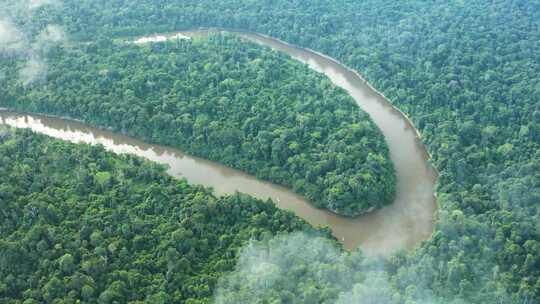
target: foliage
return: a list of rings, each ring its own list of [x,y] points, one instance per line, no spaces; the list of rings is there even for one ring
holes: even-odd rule
[[[43,85],[26,88],[14,78],[4,89],[5,98],[0,98],[0,105],[28,111],[51,113],[80,119],[95,125],[109,127],[151,142],[175,146],[197,155],[255,174],[261,178],[285,185],[304,195],[318,206],[344,215],[353,216],[392,202],[395,191],[395,174],[383,136],[375,125],[347,94],[321,75],[316,74],[303,65],[283,55],[252,43],[246,43],[232,36],[218,36],[205,39],[186,40],[142,46],[124,43],[87,43],[80,47],[56,49],[48,59],[49,65],[47,80]],[[13,73],[17,65],[5,66],[6,73]]]
[[[132,156],[115,155],[98,146],[68,144],[23,130],[14,132],[2,130],[0,143],[0,303],[72,303],[83,298],[86,303],[158,303],[159,298],[165,303],[209,303],[218,278],[235,266],[237,249],[250,239],[267,239],[276,233],[303,230],[329,237],[329,231],[317,231],[291,213],[277,209],[271,202],[265,202],[238,194],[218,198],[202,187],[188,185],[185,181],[172,179],[157,165]],[[110,177],[105,184],[99,178],[106,172]]]
[[[132,35],[207,26],[222,26],[261,32],[335,57],[360,72],[413,120],[418,127],[440,173],[438,191],[439,214],[435,232],[430,239],[408,254],[400,254],[390,258],[386,268],[393,288],[413,299],[426,291],[459,303],[465,299],[473,303],[536,303],[540,301],[540,226],[539,190],[540,154],[540,90],[540,52],[540,6],[538,1],[487,1],[483,0],[461,1],[401,1],[379,0],[355,1],[344,0],[332,1],[250,1],[242,0],[220,1],[140,0],[137,6],[128,5],[123,1],[98,1],[65,0],[63,8],[46,15],[48,21],[59,20],[75,39]]]

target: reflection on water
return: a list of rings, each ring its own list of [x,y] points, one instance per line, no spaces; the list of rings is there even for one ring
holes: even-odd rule
[[[348,249],[353,249],[359,246],[368,254],[389,254],[403,248],[410,248],[429,237],[432,232],[436,205],[433,191],[436,180],[436,172],[428,163],[428,155],[418,136],[416,129],[400,111],[396,109],[381,95],[374,90],[357,74],[331,59],[310,51],[297,48],[267,37],[251,33],[236,33],[242,37],[284,52],[330,78],[332,82],[346,90],[370,116],[385,136],[395,168],[398,182],[396,199],[391,205],[356,218],[346,218],[314,207],[304,198],[283,187],[259,180],[254,177],[216,163],[185,154],[176,149],[155,145],[150,145],[126,136],[90,127],[80,123],[56,118],[0,111],[1,123],[16,127],[30,128],[40,133],[69,141],[103,145],[107,149],[117,153],[131,153],[169,166],[168,173],[173,176],[186,178],[190,183],[212,187],[218,195],[239,191],[262,199],[271,198],[279,208],[290,210],[312,224],[330,227],[337,238]],[[191,37],[197,35],[206,35],[206,31],[197,31],[145,37],[135,40],[141,43],[173,38]]]
[[[148,36],[142,37],[134,41],[133,42],[133,43],[138,44],[142,44],[152,42],[162,42],[171,39],[190,39],[190,37],[182,34],[183,33],[176,33],[173,35],[160,35]]]

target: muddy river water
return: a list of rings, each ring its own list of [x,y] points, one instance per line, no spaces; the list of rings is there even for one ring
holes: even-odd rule
[[[16,113],[0,109],[0,123],[21,128],[29,128],[40,133],[68,141],[101,144],[107,149],[117,153],[131,153],[169,166],[168,173],[176,177],[185,178],[191,183],[212,187],[217,195],[232,193],[239,191],[262,199],[271,198],[279,208],[290,210],[313,225],[328,226],[339,241],[348,249],[359,247],[369,255],[387,255],[401,249],[409,249],[419,242],[428,238],[432,233],[436,209],[434,190],[437,177],[436,170],[429,165],[429,157],[417,131],[405,115],[391,105],[389,101],[368,84],[360,75],[334,60],[316,52],[295,47],[275,39],[254,33],[234,32],[244,38],[286,53],[297,60],[307,64],[310,68],[327,76],[333,83],[347,91],[364,111],[368,113],[384,135],[390,150],[390,155],[396,169],[397,183],[396,199],[392,204],[379,210],[354,218],[343,217],[314,207],[304,198],[283,187],[259,180],[252,176],[210,161],[188,155],[177,149],[156,145],[150,145],[127,136],[92,127],[75,121],[33,114]],[[187,39],[194,36],[206,35],[209,31],[194,31],[142,37],[134,42],[145,43],[167,39]]]

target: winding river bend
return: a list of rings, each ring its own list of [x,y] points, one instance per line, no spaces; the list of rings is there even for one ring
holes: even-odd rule
[[[210,161],[188,155],[177,149],[156,145],[151,145],[123,135],[103,130],[70,120],[34,114],[27,114],[0,110],[0,123],[20,128],[29,128],[37,132],[68,141],[101,144],[107,149],[116,153],[131,153],[169,166],[168,173],[176,177],[185,178],[191,183],[212,187],[217,195],[232,193],[239,191],[262,199],[271,198],[279,208],[290,210],[313,225],[328,226],[339,241],[348,249],[353,249],[359,246],[369,255],[387,255],[403,248],[409,249],[419,242],[428,238],[432,232],[436,209],[434,190],[437,177],[436,170],[428,164],[429,157],[416,129],[404,114],[392,106],[388,100],[374,89],[358,74],[334,60],[316,52],[295,47],[275,39],[254,33],[234,32],[244,38],[286,53],[297,60],[309,65],[310,68],[327,76],[333,83],[347,91],[364,111],[368,113],[384,135],[390,150],[390,155],[396,169],[397,183],[396,199],[391,205],[356,218],[343,217],[327,211],[315,208],[304,198],[283,187],[259,180],[252,176]],[[193,31],[144,37],[136,41],[143,43],[168,39],[180,39],[207,34],[210,31]]]

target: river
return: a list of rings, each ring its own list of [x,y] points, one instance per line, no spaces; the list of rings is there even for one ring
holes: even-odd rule
[[[17,113],[4,110],[0,111],[0,123],[20,128],[29,128],[37,132],[68,141],[101,144],[107,149],[116,153],[131,153],[169,166],[168,173],[176,177],[186,178],[188,182],[212,187],[218,196],[239,191],[262,199],[271,198],[279,208],[290,210],[313,225],[328,226],[346,249],[353,249],[359,246],[369,255],[388,255],[400,249],[409,249],[430,236],[433,230],[436,208],[434,189],[437,178],[437,172],[429,163],[429,156],[421,141],[419,133],[407,117],[365,81],[360,75],[334,60],[316,52],[295,47],[278,40],[254,33],[236,32],[234,33],[252,41],[286,53],[297,60],[307,64],[312,69],[325,75],[336,85],[347,91],[364,111],[367,112],[383,133],[390,150],[390,155],[395,167],[397,180],[396,199],[391,205],[355,218],[349,218],[337,215],[331,212],[315,208],[304,198],[283,187],[259,180],[252,176],[210,161],[188,155],[177,149],[156,145],[150,145],[129,137],[89,126],[70,120],[34,114]],[[195,36],[205,35],[209,31],[191,31],[144,37],[139,38],[135,42],[144,43],[169,39],[184,39]]]

